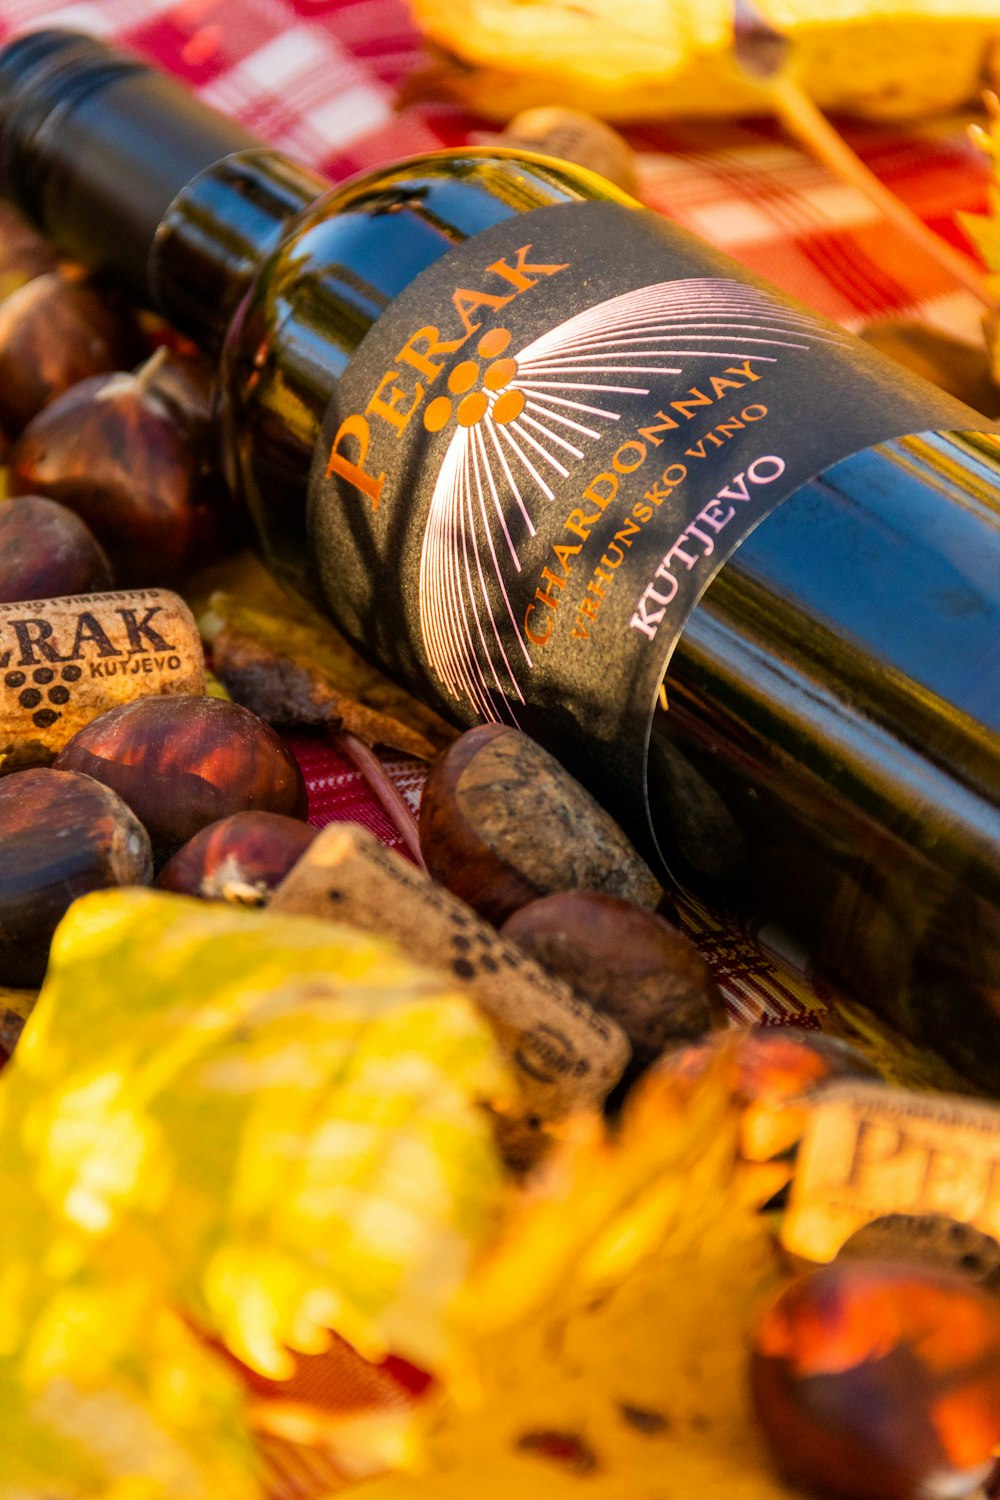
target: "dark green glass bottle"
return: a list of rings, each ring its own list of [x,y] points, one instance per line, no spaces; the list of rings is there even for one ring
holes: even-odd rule
[[[378,171],[337,190],[190,99],[177,84],[87,38],[47,31],[13,41],[0,55],[0,185],[64,250],[114,278],[220,359],[224,452],[271,566],[318,597],[362,650],[460,723],[492,718],[518,723],[566,760],[686,890],[756,927],[764,937],[938,1048],[985,1089],[1000,1093],[1000,442],[978,415],[900,371],[585,171],[515,152],[445,151]]]

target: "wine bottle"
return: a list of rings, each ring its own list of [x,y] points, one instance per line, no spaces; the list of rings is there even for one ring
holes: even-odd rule
[[[686,890],[738,915],[949,1057],[982,1087],[1000,1092],[1000,689],[1000,440],[981,416],[899,369],[585,170],[515,151],[456,150],[418,157],[335,188],[191,99],[180,85],[93,39],[51,30],[16,39],[0,53],[0,187],[67,253],[114,278],[219,359],[224,453],[271,567],[317,595],[360,649],[462,724],[490,718],[519,725],[561,756]]]

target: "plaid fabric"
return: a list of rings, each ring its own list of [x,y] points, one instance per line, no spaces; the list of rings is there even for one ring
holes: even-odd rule
[[[0,38],[44,25],[65,25],[113,38],[182,77],[209,102],[334,179],[419,151],[461,144],[488,127],[450,107],[395,108],[401,82],[420,62],[420,42],[401,0],[0,0]],[[766,122],[675,124],[632,130],[646,202],[801,300],[852,329],[884,315],[914,317],[973,341],[979,336],[979,305],[878,215],[858,192],[834,180]],[[967,142],[960,121],[904,133],[866,126],[848,126],[848,137],[874,171],[931,226],[961,246],[955,211],[983,209],[986,195],[986,166]],[[779,1019],[816,1028],[831,997],[813,989],[703,911],[685,906],[683,922],[713,965],[736,1020]],[[332,1410],[396,1404],[414,1389],[413,1373],[390,1365],[375,1371],[339,1341],[328,1357],[302,1363],[299,1381],[282,1395]],[[309,783],[313,824],[354,818],[397,848],[401,841],[355,769],[340,758],[320,735],[291,738]],[[337,1487],[342,1475],[327,1459],[271,1433],[260,1441],[264,1480],[274,1500],[308,1500]],[[395,757],[385,763],[415,811],[418,804],[423,768]]]

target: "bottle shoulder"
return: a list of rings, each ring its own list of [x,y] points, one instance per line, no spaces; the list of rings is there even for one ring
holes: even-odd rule
[[[253,304],[276,303],[275,313],[286,318],[296,304],[325,299],[325,288],[369,324],[420,272],[466,240],[507,219],[540,208],[580,201],[609,201],[638,209],[636,201],[587,169],[541,156],[497,148],[469,148],[424,154],[366,173],[323,194],[289,221],[280,242],[260,266],[249,298]]]
[[[269,559],[304,557],[307,551],[301,523],[289,521],[304,508],[303,487],[326,408],[354,352],[400,293],[436,262],[485,230],[532,210],[600,200],[638,209],[637,202],[585,168],[508,150],[469,150],[433,152],[372,172],[322,194],[284,222],[280,237],[260,260],[229,326],[222,353],[221,406],[227,453],[268,545]],[[287,547],[273,539],[288,532]]]
[[[259,416],[273,408],[285,424],[313,437],[324,409],[352,354],[392,302],[423,272],[454,249],[493,226],[533,210],[581,202],[604,201],[639,210],[637,202],[587,169],[544,157],[504,149],[469,149],[428,153],[368,173],[321,195],[286,221],[280,239],[260,261],[229,327],[222,359],[223,403],[229,427],[253,428]]]
[[[351,213],[381,214],[398,210],[400,202],[429,198],[447,214],[449,207],[456,212],[456,229],[466,236],[489,222],[560,202],[587,200],[616,202],[638,208],[637,200],[588,168],[539,153],[492,145],[449,148],[418,154],[365,172],[329,189],[299,216],[300,226]],[[485,207],[492,201],[492,213]]]

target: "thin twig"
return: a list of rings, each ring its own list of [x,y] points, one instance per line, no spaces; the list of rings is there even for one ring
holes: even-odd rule
[[[836,175],[859,190],[892,222],[966,289],[989,309],[997,308],[997,299],[990,290],[986,278],[970,259],[934,232],[863,163],[804,90],[787,76],[777,76],[768,81],[767,93],[781,122],[793,137]]]
[[[934,232],[866,166],[787,69],[791,51],[790,38],[763,15],[755,0],[733,0],[733,41],[735,57],[747,77],[753,80],[790,135],[837,177],[859,190],[876,208],[991,311],[998,305],[987,280],[972,261]]]
[[[420,847],[417,822],[404,797],[373,750],[351,732],[343,731],[327,735],[331,746],[358,770],[397,831],[410,855],[421,869],[426,870]]]

